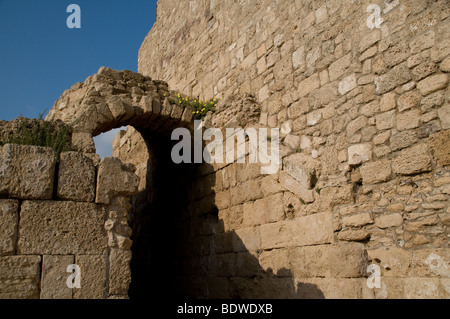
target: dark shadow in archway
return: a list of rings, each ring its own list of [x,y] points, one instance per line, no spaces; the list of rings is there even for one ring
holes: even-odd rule
[[[211,167],[206,164],[174,164],[171,158],[171,150],[175,143],[165,136],[151,131],[140,131],[148,146],[150,157],[148,164],[146,189],[133,199],[133,207],[130,213],[130,225],[133,231],[133,239],[131,268],[132,278],[129,293],[130,299],[202,299],[211,298],[230,299],[325,298],[315,284],[303,283],[296,284],[290,269],[281,269],[275,274],[271,269],[265,270],[260,266],[258,258],[248,251],[234,252],[232,246],[244,247],[242,242],[235,232],[224,232],[223,222],[219,220],[213,191],[216,181]],[[200,175],[209,176],[201,186],[201,192],[211,193],[206,197],[199,197],[196,180]],[[224,248],[224,243],[234,244]]]

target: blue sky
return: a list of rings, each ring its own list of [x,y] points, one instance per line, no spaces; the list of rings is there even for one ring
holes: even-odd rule
[[[11,120],[21,115],[30,118],[36,118],[45,111],[45,116],[63,92],[77,82],[82,82],[89,76],[97,72],[102,65],[119,70],[128,69],[136,72],[139,47],[155,22],[156,0],[27,0],[0,0],[0,120]],[[65,11],[70,4],[78,4],[81,9],[81,29],[69,29],[66,24],[69,14]],[[111,150],[102,150],[110,141],[112,134],[96,139],[97,152],[104,157]]]

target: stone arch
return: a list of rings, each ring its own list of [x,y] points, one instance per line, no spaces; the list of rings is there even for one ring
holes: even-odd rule
[[[81,151],[87,153],[95,153],[95,145],[93,141],[93,137],[115,128],[130,125],[139,130],[149,130],[167,135],[171,132],[174,127],[192,127],[192,110],[188,107],[183,107],[179,105],[170,103],[166,97],[169,93],[168,85],[162,81],[154,81],[150,78],[128,70],[118,71],[102,66],[95,75],[88,77],[84,83],[79,82],[63,93],[59,100],[55,102],[46,119],[50,121],[60,120],[73,126],[73,143]]]

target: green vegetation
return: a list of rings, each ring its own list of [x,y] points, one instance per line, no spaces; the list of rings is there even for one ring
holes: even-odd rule
[[[203,120],[206,116],[209,111],[214,112],[217,104],[220,100],[216,98],[212,100],[206,101],[201,100],[188,97],[182,97],[179,93],[176,97],[169,97],[169,101],[173,104],[177,104],[181,105],[185,107],[191,107],[193,111],[192,113],[195,120]]]
[[[43,119],[43,113],[39,115],[39,119],[28,119],[21,117],[9,123],[13,123],[14,124],[1,132],[0,145],[9,144],[30,145],[54,148],[58,161],[62,152],[75,151],[75,149],[72,145],[71,141],[72,129],[71,127],[61,122],[48,122]]]

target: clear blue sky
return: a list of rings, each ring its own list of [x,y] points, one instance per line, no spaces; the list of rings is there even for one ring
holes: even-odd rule
[[[47,109],[46,115],[63,92],[77,82],[82,82],[89,76],[96,73],[101,66],[105,66],[120,70],[126,69],[136,71],[139,47],[155,22],[156,0],[0,0],[0,120],[11,120],[21,115],[31,118],[36,118]],[[69,29],[66,24],[69,15],[66,11],[69,4],[78,4],[81,9],[81,29]]]

